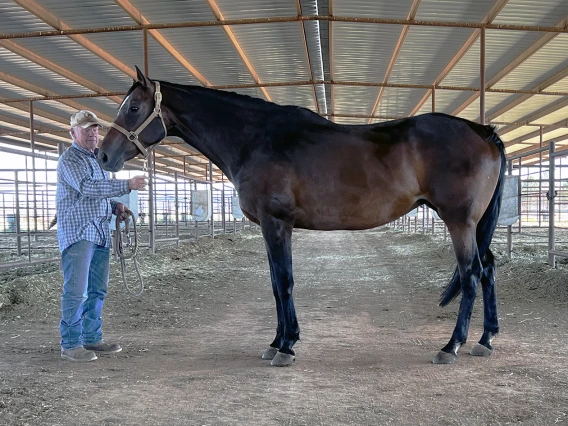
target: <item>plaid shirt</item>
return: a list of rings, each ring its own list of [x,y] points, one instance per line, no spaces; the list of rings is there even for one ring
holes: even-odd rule
[[[129,193],[128,180],[111,180],[108,172],[104,171],[98,163],[94,154],[73,142],[72,146],[61,155],[58,162],[57,174],[56,206],[57,216],[59,249],[62,252],[72,244],[82,240],[86,240],[105,247],[110,247],[111,242],[109,226],[113,211],[117,203],[109,198],[116,197]]]

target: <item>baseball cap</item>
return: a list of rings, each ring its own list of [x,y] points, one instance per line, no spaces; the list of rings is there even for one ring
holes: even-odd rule
[[[99,120],[97,116],[93,112],[86,110],[80,110],[72,115],[70,119],[70,123],[71,127],[81,126],[84,129],[93,125],[104,126]]]

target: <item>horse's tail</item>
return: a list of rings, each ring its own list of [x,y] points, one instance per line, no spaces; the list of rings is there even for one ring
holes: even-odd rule
[[[496,227],[501,205],[502,190],[504,185],[506,164],[505,148],[502,141],[495,131],[494,126],[482,126],[475,123],[470,124],[477,126],[472,128],[479,134],[496,145],[500,151],[501,164],[499,178],[492,198],[485,212],[477,226],[476,233],[476,238],[479,256],[482,262],[486,260],[486,256]],[[458,268],[456,267],[452,278],[440,297],[440,306],[445,306],[458,296],[461,291],[461,286]]]

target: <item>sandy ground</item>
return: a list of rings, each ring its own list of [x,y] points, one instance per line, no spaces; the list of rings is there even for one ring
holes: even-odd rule
[[[432,365],[431,360],[448,339],[455,324],[457,302],[444,309],[437,307],[438,297],[456,265],[449,244],[426,235],[409,235],[386,228],[362,232],[320,232],[296,231],[294,237],[295,300],[303,339],[295,347],[298,359],[290,368],[275,368],[259,357],[273,339],[276,320],[264,245],[257,230],[162,250],[155,255],[140,253],[139,258],[147,290],[137,299],[122,291],[119,264],[113,261],[110,293],[107,300],[104,329],[106,341],[119,341],[125,350],[87,364],[76,364],[60,359],[58,329],[61,276],[56,263],[0,272],[0,425],[17,425],[443,425],[568,424],[568,271],[563,263],[556,271],[548,268],[541,257],[532,255],[528,246],[525,258],[507,263],[501,255],[497,273],[501,334],[494,340],[495,352],[491,358],[476,358],[467,354],[482,332],[482,300],[479,294],[469,339],[455,365]]]

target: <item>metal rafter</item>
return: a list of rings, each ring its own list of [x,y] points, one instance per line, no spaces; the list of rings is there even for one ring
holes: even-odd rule
[[[321,15],[312,15],[260,18],[255,18],[207,21],[196,21],[160,24],[143,24],[93,28],[85,28],[65,30],[42,31],[4,34],[0,32],[0,39],[12,39],[36,37],[42,37],[65,36],[73,34],[87,34],[111,32],[122,32],[148,30],[160,30],[178,28],[217,26],[227,26],[290,22],[309,21],[349,22],[375,24],[420,26],[454,28],[465,28],[478,29],[482,27],[493,30],[520,31],[551,33],[568,33],[568,28],[561,28],[549,26],[516,25],[500,24],[489,24],[466,22],[432,21],[397,19],[374,18],[347,16]]]
[[[410,29],[410,26],[406,25],[403,27],[397,43],[383,79],[383,83],[387,84],[397,59],[402,49],[405,40]],[[413,20],[415,17],[421,2],[421,0],[414,0],[407,17],[407,20]],[[377,98],[371,112],[371,116],[375,115],[385,89],[383,85],[379,90]],[[372,119],[369,119],[368,123],[371,124],[372,123]]]

